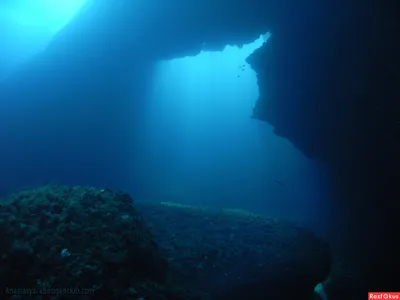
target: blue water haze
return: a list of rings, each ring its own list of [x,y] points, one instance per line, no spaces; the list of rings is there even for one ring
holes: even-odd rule
[[[104,94],[104,87],[96,84],[110,82],[110,86],[119,87],[112,75],[96,72],[113,62],[105,61],[85,69],[85,59],[91,58],[91,52],[66,57],[64,62],[58,61],[39,74],[30,74],[29,88],[34,87],[34,93],[6,89],[0,96],[0,135],[2,146],[0,150],[1,176],[0,193],[48,183],[94,185],[128,191],[137,201],[170,201],[193,205],[241,209],[294,221],[324,235],[329,231],[328,224],[334,213],[329,197],[325,167],[307,158],[285,138],[277,136],[269,124],[252,118],[252,111],[259,95],[256,74],[245,61],[250,54],[268,40],[268,34],[263,34],[253,43],[240,47],[228,45],[221,51],[207,51],[207,46],[197,55],[156,62],[135,75],[127,85],[132,89],[112,91],[112,98]],[[0,50],[0,80],[6,80],[37,55],[46,55],[46,47],[84,2],[77,1],[63,2],[64,8],[43,1],[32,10],[33,2],[8,2],[0,6],[0,32],[2,39]],[[138,92],[137,80],[143,82],[143,90]],[[63,74],[55,73],[60,64]]]
[[[153,80],[151,96],[143,112],[144,117],[141,126],[146,133],[146,138],[136,147],[144,150],[138,152],[141,157],[134,172],[139,172],[134,187],[134,193],[138,199],[182,202],[186,204],[245,209],[252,211],[295,221],[308,227],[320,228],[331,212],[326,187],[327,179],[324,167],[306,157],[287,140],[276,135],[269,124],[252,118],[252,111],[258,97],[257,75],[245,61],[246,57],[267,40],[262,36],[253,43],[242,47],[228,46],[221,52],[213,52],[203,51],[196,56],[180,58],[158,63]]]

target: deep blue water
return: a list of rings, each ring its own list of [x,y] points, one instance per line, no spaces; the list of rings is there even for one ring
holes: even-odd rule
[[[244,59],[267,39],[262,35],[257,41],[241,48],[229,45],[222,51],[202,51],[199,55],[155,62],[149,76],[136,75],[145,79],[148,92],[145,101],[140,101],[127,90],[118,94],[115,99],[103,98],[101,94],[81,92],[94,87],[93,82],[98,79],[96,71],[83,65],[79,73],[57,73],[56,67],[48,74],[30,74],[29,85],[42,87],[33,97],[23,89],[14,97],[16,85],[2,93],[0,100],[1,116],[0,138],[2,145],[0,153],[2,183],[0,187],[3,194],[22,188],[51,183],[104,186],[127,191],[138,201],[171,201],[194,205],[243,209],[297,222],[322,235],[329,233],[328,219],[335,217],[327,185],[327,173],[324,166],[307,158],[288,141],[275,135],[271,125],[251,118],[253,108],[258,96],[257,76]],[[0,75],[3,80],[10,78],[37,54],[47,56],[46,46],[59,26],[35,26],[39,11],[21,14],[19,19],[12,19],[9,12],[22,7],[3,6],[0,23],[3,45],[0,54],[1,69]],[[132,78],[132,89],[137,89]],[[73,84],[80,79],[80,85]],[[112,62],[103,61],[102,65]]]

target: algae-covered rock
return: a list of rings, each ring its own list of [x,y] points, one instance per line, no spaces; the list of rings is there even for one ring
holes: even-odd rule
[[[38,299],[64,299],[66,293],[77,296],[81,299],[147,299],[165,299],[162,285],[166,272],[166,263],[160,256],[152,236],[133,204],[131,198],[126,194],[86,187],[45,186],[41,188],[23,191],[12,195],[0,201],[0,287],[3,294],[2,299],[14,299],[15,294],[37,293]]]
[[[327,245],[308,232],[291,224],[260,216],[242,210],[232,209],[218,211],[176,203],[146,204],[132,203],[132,199],[126,194],[88,187],[77,187],[47,186],[41,188],[23,191],[0,200],[0,287],[4,293],[1,299],[31,299],[33,294],[38,299],[70,299],[71,295],[84,300],[110,299],[135,300],[228,300],[245,299],[259,300],[292,299],[295,294],[297,299],[310,299],[314,287],[326,278],[329,271],[330,257]]]
[[[312,299],[315,286],[326,279],[330,270],[331,259],[328,245],[309,232],[300,228],[293,224],[235,209],[215,210],[175,204],[150,204],[138,203],[137,207],[154,234],[157,242],[170,264],[172,280],[194,290],[199,289],[209,292],[213,300],[231,300],[242,299],[262,300],[304,299]]]

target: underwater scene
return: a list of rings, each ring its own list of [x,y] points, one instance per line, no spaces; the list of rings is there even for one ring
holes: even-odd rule
[[[114,300],[323,300],[400,299],[400,217],[400,22],[400,10],[389,0],[369,3],[359,0],[351,1],[203,0],[2,0],[0,4],[0,300],[51,299]]]

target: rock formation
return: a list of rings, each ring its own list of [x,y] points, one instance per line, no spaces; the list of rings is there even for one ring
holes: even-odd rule
[[[58,147],[73,144],[68,142],[78,135],[82,142],[77,149],[72,146],[70,161],[77,157],[83,163],[78,178],[88,178],[98,164],[90,159],[93,148],[104,152],[104,164],[110,156],[122,158],[110,164],[110,178],[102,178],[108,182],[113,182],[113,173],[126,174],[129,182],[129,167],[124,160],[135,148],[124,143],[126,122],[138,116],[126,115],[126,92],[130,90],[135,101],[132,108],[138,112],[146,99],[145,86],[154,61],[198,53],[201,49],[221,49],[227,44],[243,44],[268,31],[272,32],[271,41],[251,56],[249,62],[258,74],[260,97],[255,107],[254,116],[273,125],[277,134],[287,138],[307,155],[327,163],[332,171],[335,197],[355,219],[352,225],[353,238],[363,233],[356,254],[366,248],[369,238],[374,241],[373,251],[365,253],[364,262],[372,257],[378,261],[367,271],[372,274],[392,274],[397,250],[393,233],[398,228],[399,191],[398,187],[400,164],[398,159],[400,129],[399,84],[400,70],[399,13],[395,1],[385,0],[372,3],[363,1],[254,1],[197,1],[170,0],[162,3],[154,1],[98,1],[92,9],[86,10],[56,37],[43,55],[39,55],[0,87],[0,99],[12,99],[14,106],[1,100],[0,128],[15,128],[14,123],[24,120],[26,127],[17,129],[12,133],[0,131],[3,140],[13,149],[25,147],[25,136],[42,138],[29,141],[34,147],[30,152],[8,152],[7,147],[0,149],[0,162],[5,166],[23,166],[31,157],[31,153],[41,153],[51,160],[46,166],[38,165],[41,170],[48,168],[50,174],[56,172],[59,178],[72,171],[73,166],[51,167],[62,158],[54,157]],[[32,102],[39,108],[54,109],[54,116],[42,115],[31,108]],[[40,134],[28,130],[30,122],[39,121],[43,124]],[[385,280],[385,284],[372,275],[371,283],[390,288],[388,277],[380,275]],[[62,101],[69,104],[60,112],[53,101]],[[99,111],[119,116],[117,118],[99,118]],[[34,177],[35,168],[27,170],[24,178]],[[82,108],[92,106],[96,98],[96,110]],[[115,146],[109,149],[102,148],[105,144]],[[6,117],[11,114],[17,119],[11,120]],[[69,122],[72,118],[75,123],[73,127]],[[93,137],[96,130],[102,133]],[[11,187],[12,182],[2,183]]]

